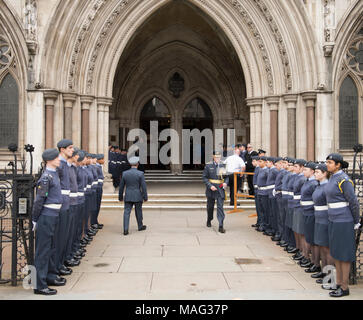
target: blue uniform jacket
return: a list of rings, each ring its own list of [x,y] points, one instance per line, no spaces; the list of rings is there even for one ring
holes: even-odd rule
[[[258,187],[257,182],[258,176],[260,169],[260,168],[258,165],[255,169],[253,177],[253,183],[255,191],[255,194],[257,194]]]
[[[294,208],[294,185],[296,178],[297,180],[298,175],[294,173],[293,172],[288,182],[288,193],[289,191],[288,198],[288,208]]]
[[[279,173],[279,170],[275,167],[273,167],[269,169],[269,172],[267,180],[267,187],[270,188],[266,191],[268,191],[269,198],[274,198],[273,193],[274,188],[275,190],[275,184],[276,178]]]
[[[135,202],[133,203],[147,201],[148,199],[146,182],[145,181],[144,173],[135,168],[132,168],[126,171],[125,171],[121,180],[119,190],[119,200],[127,202]],[[123,195],[126,186],[125,197]]]
[[[315,178],[314,176],[305,181],[305,182],[301,189],[301,197],[300,204],[304,211],[304,215],[307,216],[313,216],[314,214],[314,204],[312,196],[318,184],[318,182]]]
[[[265,196],[269,195],[268,194],[268,190],[266,189],[265,189],[267,185],[267,180],[269,172],[269,169],[266,167],[262,168],[260,168],[260,169],[257,180],[258,190],[258,195]]]
[[[85,202],[85,189],[87,185],[87,176],[85,171],[84,168],[80,167],[77,167],[77,176],[78,194],[78,203],[81,204]]]
[[[209,198],[216,199],[222,197],[220,198],[225,199],[225,194],[224,189],[220,186],[221,184],[212,183],[208,180],[224,180],[224,183],[229,184],[229,178],[227,175],[226,177],[221,179],[221,178],[218,174],[218,168],[220,168],[224,166],[221,164],[217,165],[213,160],[213,162],[206,164],[203,173],[203,181],[206,186],[206,191],[205,193],[208,199]],[[216,191],[212,191],[210,187],[214,186],[218,189]]]
[[[58,156],[61,158],[60,165],[57,169],[57,171],[59,176],[62,192],[63,200],[63,204],[61,210],[61,211],[66,210],[68,210],[70,205],[70,196],[69,198],[70,190],[70,179],[69,175],[70,165],[62,156]]]
[[[58,216],[61,206],[63,202],[63,198],[61,192],[61,186],[59,177],[57,171],[47,168],[46,168],[38,182],[37,187],[37,191],[35,200],[33,206],[32,217],[32,221],[37,222],[41,214],[51,216]],[[55,205],[60,208],[47,208],[43,205]]]
[[[289,188],[288,188],[290,180],[293,176],[293,173],[289,171],[287,171],[287,172],[284,176],[282,180],[282,189],[281,187],[282,194],[282,198],[288,200],[290,197],[288,193]]]
[[[292,208],[296,208],[300,207],[301,193],[301,189],[306,180],[306,179],[303,173],[300,173],[295,179],[293,187],[293,192],[294,194],[292,202]]]
[[[276,198],[280,198],[282,197],[282,193],[283,179],[288,172],[284,169],[281,169],[278,173],[275,180],[275,184]]]
[[[325,181],[319,183],[319,184],[315,189],[315,190],[312,196],[314,204],[314,209],[315,221],[316,223],[323,224],[327,225],[329,220],[328,217],[328,209],[326,196],[325,191],[325,186],[327,185],[328,181],[329,180],[325,180]]]

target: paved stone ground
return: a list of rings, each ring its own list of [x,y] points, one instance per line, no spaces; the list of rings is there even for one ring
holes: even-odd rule
[[[101,222],[106,225],[87,248],[87,254],[82,260],[80,266],[74,268],[73,274],[67,277],[67,286],[58,288],[58,295],[51,297],[36,296],[32,292],[21,287],[0,286],[0,299],[168,299],[314,299],[329,299],[328,292],[320,288],[313,279],[291,260],[290,256],[274,244],[269,238],[256,232],[249,226],[256,220],[248,216],[254,212],[249,212],[227,215],[225,225],[227,234],[219,234],[216,219],[211,230],[205,226],[206,212],[196,211],[179,211],[171,212],[156,210],[144,212],[144,222],[148,228],[145,232],[137,232],[135,219],[132,215],[130,236],[121,236],[122,222],[122,212],[116,211],[101,212]],[[351,287],[351,295],[345,299],[363,299],[363,283]],[[255,259],[261,260],[260,264],[237,264],[234,258]]]

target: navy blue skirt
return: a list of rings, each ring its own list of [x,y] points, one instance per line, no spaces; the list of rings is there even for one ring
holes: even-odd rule
[[[303,209],[300,207],[296,207],[298,208],[294,208],[293,215],[293,222],[292,227],[293,231],[297,233],[298,234],[304,234],[304,220]]]
[[[328,224],[315,223],[314,232],[314,241],[316,245],[324,247],[329,247],[329,239]]]
[[[330,253],[333,258],[340,261],[347,262],[352,262],[356,260],[356,250],[355,239],[354,222],[333,222],[329,221],[328,227],[329,235],[329,243]]]
[[[311,245],[315,245],[314,238],[315,220],[315,216],[313,215],[309,216],[304,216],[304,235],[307,243]]]

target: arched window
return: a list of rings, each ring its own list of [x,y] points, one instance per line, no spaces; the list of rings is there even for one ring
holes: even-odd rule
[[[358,91],[353,79],[348,75],[343,82],[340,90],[339,101],[339,133],[340,149],[352,149],[354,145],[358,143]]]
[[[10,143],[14,143],[18,144],[18,127],[19,103],[19,99],[17,83],[9,72],[4,78],[0,84],[0,148],[6,148]]]

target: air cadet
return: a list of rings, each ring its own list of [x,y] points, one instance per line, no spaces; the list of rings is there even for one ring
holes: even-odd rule
[[[65,265],[69,267],[79,265],[81,257],[76,255],[73,251],[73,244],[77,213],[78,213],[78,191],[77,174],[76,170],[75,162],[77,162],[79,149],[74,146],[74,151],[72,157],[68,161],[71,165],[69,169],[70,187],[70,204],[68,216],[68,224],[67,231],[68,229],[68,234],[65,251]]]
[[[97,215],[98,207],[97,201],[98,185],[99,184],[98,179],[98,173],[96,165],[97,161],[96,156],[95,154],[89,154],[89,155],[91,159],[89,166],[90,172],[92,173],[93,179],[91,188],[92,192],[92,203],[90,207],[90,217],[88,227],[87,236],[91,237],[95,236],[98,231],[98,228],[94,228],[93,229],[92,224],[96,224],[95,220]]]
[[[304,222],[304,231],[305,247],[303,252],[304,256],[308,256],[311,251],[311,261],[313,265],[309,268],[304,271],[310,273],[316,273],[321,271],[320,264],[319,249],[314,243],[314,231],[315,223],[314,208],[314,204],[312,196],[318,184],[317,180],[315,178],[314,174],[316,163],[312,162],[307,162],[304,167],[303,172],[306,179],[307,179],[301,189],[301,197],[300,204],[303,210]]]
[[[348,168],[349,164],[345,162],[340,154],[330,154],[327,158],[326,164],[328,170],[332,175],[328,183],[325,187],[325,192],[328,205],[328,214],[329,222],[328,227],[330,252],[335,261],[337,282],[337,289],[329,293],[331,297],[340,297],[349,295],[349,276],[351,264],[356,258],[355,230],[361,226],[360,215],[360,210],[358,201],[354,191],[354,186],[352,181],[342,170]]]
[[[277,207],[277,233],[273,241],[277,241],[277,245],[281,245],[286,243],[283,236],[284,235],[285,213],[283,206],[282,191],[283,179],[288,172],[287,167],[288,163],[286,158],[276,158],[276,166],[280,169],[276,177],[275,184],[275,188],[273,194],[275,195]]]
[[[269,208],[269,199],[267,187],[267,181],[269,170],[266,165],[267,159],[265,156],[260,156],[259,160],[258,160],[260,168],[257,180],[258,191],[259,207],[261,218],[261,223],[257,231],[262,232],[266,235],[272,235],[272,230],[269,230],[268,221],[268,216],[267,216]]]
[[[257,156],[252,156],[252,164],[254,167],[253,183],[254,193],[253,191],[255,203],[257,216],[257,220],[256,224],[254,224],[251,226],[257,230],[261,224],[261,219],[259,207],[258,192],[258,188],[257,181],[258,175],[260,168],[258,163],[259,157]]]
[[[225,189],[227,186],[229,181],[228,176],[224,179],[222,173],[224,168],[220,162],[221,157],[221,153],[217,151],[213,151],[213,161],[206,164],[203,173],[203,181],[206,186],[207,208],[207,227],[211,227],[211,221],[213,220],[214,212],[214,204],[217,199],[217,217],[219,224],[219,233],[225,233],[224,224],[224,220],[225,216],[223,208],[225,197]]]
[[[315,176],[318,184],[314,191],[312,197],[314,204],[314,215],[315,219],[314,234],[314,243],[318,246],[321,263],[322,271],[316,273],[311,275],[312,278],[317,279],[316,281],[319,285],[323,283],[323,279],[327,274],[323,272],[324,267],[328,265],[333,266],[334,264],[334,259],[331,257],[329,247],[329,242],[328,225],[329,221],[328,216],[328,206],[326,197],[325,192],[325,187],[330,177],[330,173],[328,172],[327,167],[325,163],[319,163],[315,168]]]
[[[59,214],[63,201],[60,181],[56,169],[60,165],[59,152],[57,149],[48,149],[43,152],[42,157],[46,164],[46,168],[38,182],[36,198],[34,202],[32,214],[33,229],[36,230],[35,255],[34,262],[36,273],[37,285],[34,291],[35,294],[50,295],[55,295],[57,291],[48,287],[48,285],[53,286],[60,286],[65,285],[66,279],[59,277],[55,262],[56,255],[55,240],[54,242],[56,227],[59,222]]]
[[[60,151],[60,165],[57,169],[59,175],[61,187],[61,191],[63,199],[63,203],[59,215],[59,223],[56,232],[55,242],[56,244],[57,256],[56,265],[61,275],[68,275],[73,271],[67,266],[65,266],[65,252],[68,235],[68,229],[69,225],[68,222],[70,203],[70,182],[69,171],[70,165],[67,160],[72,157],[74,149],[73,148],[73,142],[67,139],[63,139],[57,143],[58,150]]]
[[[275,183],[278,172],[279,174],[279,169],[275,165],[277,158],[271,157],[267,157],[267,162],[266,164],[269,169],[266,184],[267,184],[266,189],[268,193],[269,198],[268,213],[268,228],[266,229],[270,229],[272,234],[271,233],[272,238],[270,239],[276,239],[274,235],[278,235],[277,232],[277,213],[278,215],[277,203],[274,192],[273,192],[275,188]]]
[[[86,183],[85,194],[85,207],[83,220],[82,225],[82,237],[81,242],[82,246],[84,246],[88,244],[92,241],[93,237],[90,235],[88,235],[90,214],[92,209],[92,206],[94,206],[94,199],[92,189],[93,178],[93,174],[90,167],[89,167],[91,163],[91,158],[89,153],[86,153],[86,158],[84,162],[84,166],[81,168],[84,170]]]
[[[119,194],[119,201],[124,201],[124,216],[123,225],[124,231],[123,233],[125,236],[129,234],[129,226],[130,214],[133,206],[135,205],[135,213],[138,226],[138,231],[146,230],[147,227],[143,224],[143,220],[142,207],[143,201],[147,202],[148,198],[147,189],[144,174],[143,172],[138,170],[139,157],[132,157],[128,160],[132,168],[126,171],[125,171],[122,178],[120,183]],[[124,190],[126,187],[125,196],[124,198],[123,194]]]
[[[102,165],[104,164],[104,155],[102,154],[97,154],[96,157],[97,162],[96,163],[96,167],[98,176],[97,195],[97,211],[93,221],[91,221],[91,225],[93,229],[102,229],[104,225],[99,223],[98,220],[102,198],[103,190],[103,184],[104,180],[103,169]]]

